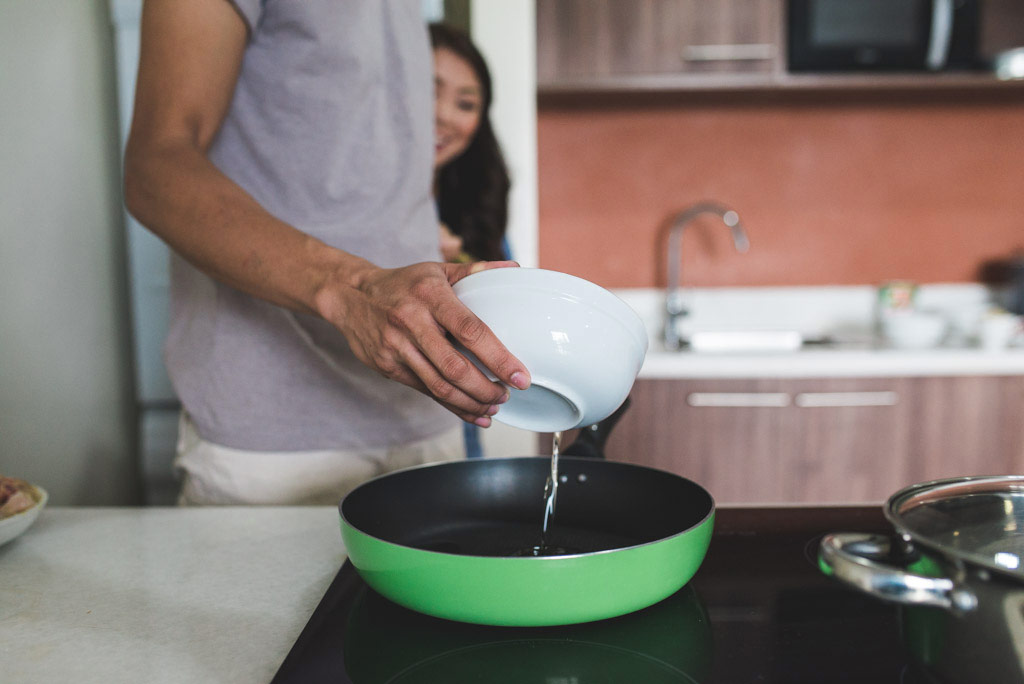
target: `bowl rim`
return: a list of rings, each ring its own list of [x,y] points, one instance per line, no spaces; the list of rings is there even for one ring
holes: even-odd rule
[[[469,275],[456,282],[452,287],[457,296],[486,290],[513,287],[520,291],[531,290],[549,294],[553,293],[582,304],[587,304],[584,297],[594,297],[600,301],[591,304],[594,309],[607,315],[618,323],[636,343],[643,356],[649,350],[649,340],[645,326],[640,316],[629,304],[609,290],[581,277],[555,270],[521,266],[485,269]],[[582,289],[583,294],[571,291],[567,285]]]

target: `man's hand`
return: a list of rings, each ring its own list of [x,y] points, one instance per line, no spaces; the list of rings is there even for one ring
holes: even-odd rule
[[[345,335],[357,358],[386,377],[414,388],[430,396],[465,421],[488,427],[500,404],[508,399],[508,391],[502,383],[520,389],[528,388],[531,378],[524,365],[509,352],[488,327],[455,297],[451,285],[470,273],[487,268],[516,266],[515,262],[482,262],[474,264],[421,263],[399,269],[381,269],[368,264],[354,279],[350,270],[343,278],[326,283],[317,297],[319,313]],[[492,382],[449,341],[448,334],[476,356],[501,382]]]

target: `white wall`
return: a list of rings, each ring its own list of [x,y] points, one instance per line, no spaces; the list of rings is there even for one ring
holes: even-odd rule
[[[110,19],[104,0],[0,0],[0,473],[27,478],[50,491],[52,504],[124,504],[138,500],[137,468],[135,464],[123,252],[115,88]]]

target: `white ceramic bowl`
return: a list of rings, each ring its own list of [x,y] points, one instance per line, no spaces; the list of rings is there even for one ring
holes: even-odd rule
[[[500,407],[495,419],[518,428],[541,432],[553,432],[591,425],[610,415],[624,402],[642,365],[649,343],[642,320],[626,303],[600,286],[575,276],[549,270],[513,267],[485,270],[462,279],[453,286],[455,293],[529,370],[533,382],[527,390],[512,389],[510,399]]]
[[[948,322],[941,314],[923,311],[910,311],[891,315],[882,322],[882,332],[885,338],[891,346],[906,349],[921,349],[935,347],[943,340],[948,328]]]
[[[33,524],[48,501],[48,494],[43,488],[33,485],[36,492],[36,504],[28,509],[7,517],[0,519],[0,545],[9,542],[22,534]]]

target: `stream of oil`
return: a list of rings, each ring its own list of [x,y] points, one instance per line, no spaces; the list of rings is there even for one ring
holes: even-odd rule
[[[558,460],[561,437],[561,432],[555,432],[553,435],[551,465],[550,475],[545,484],[545,505],[542,532],[541,549],[546,549],[548,540],[549,526],[554,515],[556,505],[558,485]]]
[[[558,460],[561,437],[561,432],[553,432],[551,466],[549,477],[545,483],[544,494],[545,503],[540,544],[521,551],[515,555],[538,556],[555,556],[576,553],[575,550],[549,544],[549,532],[555,512],[559,480],[558,467]]]

